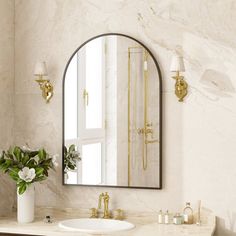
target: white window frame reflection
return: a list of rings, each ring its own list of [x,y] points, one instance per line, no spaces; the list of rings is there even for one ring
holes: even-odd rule
[[[77,137],[67,137],[65,134],[66,144],[68,146],[74,143],[77,147],[81,155],[82,161],[77,161],[77,184],[87,184],[88,180],[83,180],[83,150],[83,145],[95,144],[96,143],[101,143],[101,163],[99,172],[102,174],[97,184],[101,184],[101,185],[105,183],[105,148],[105,86],[105,41],[101,39],[97,42],[102,44],[101,64],[102,65],[101,72],[102,72],[101,79],[102,77],[101,94],[102,98],[101,99],[102,102],[101,107],[101,128],[86,128],[86,105],[83,94],[86,87],[86,47],[82,48],[76,55],[75,57],[77,61],[77,94],[76,109],[74,104],[64,104],[67,110],[67,106],[71,106],[75,109],[77,110],[77,121],[76,128]],[[67,96],[70,95],[70,91],[66,90]],[[71,183],[69,179],[68,178],[68,183]],[[93,96],[90,93],[89,96]]]

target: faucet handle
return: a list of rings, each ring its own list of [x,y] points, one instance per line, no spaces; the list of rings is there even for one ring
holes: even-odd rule
[[[116,209],[114,212],[114,219],[117,220],[123,220],[124,218],[124,211],[121,209]]]
[[[90,211],[91,211],[91,215],[90,218],[98,218],[98,210],[95,208],[91,208]]]

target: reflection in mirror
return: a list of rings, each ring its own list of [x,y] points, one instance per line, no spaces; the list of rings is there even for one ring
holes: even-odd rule
[[[67,65],[64,78],[64,154],[64,183],[68,184],[149,188],[161,188],[161,77],[158,65],[148,49],[137,41],[129,37],[121,35],[103,35],[89,41],[77,50]]]

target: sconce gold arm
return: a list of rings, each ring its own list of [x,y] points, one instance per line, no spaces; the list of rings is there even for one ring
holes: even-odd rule
[[[43,97],[46,101],[46,103],[50,103],[49,102],[53,95],[53,86],[50,82],[49,80],[46,80],[42,78],[44,77],[39,75],[39,79],[38,79],[35,81],[39,84],[41,91],[42,89],[42,95]]]
[[[186,81],[184,80],[184,76],[180,76],[179,72],[177,71],[175,76],[171,77],[176,80],[175,87],[175,93],[178,98],[179,98],[179,102],[183,102],[184,97],[187,95],[188,91],[187,88],[188,90],[188,85]]]

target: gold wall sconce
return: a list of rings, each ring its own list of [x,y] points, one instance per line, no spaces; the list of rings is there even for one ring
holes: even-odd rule
[[[188,91],[188,85],[186,81],[184,80],[184,76],[180,75],[180,72],[185,72],[185,68],[184,64],[183,57],[178,55],[174,55],[172,58],[172,60],[170,70],[171,72],[175,72],[176,74],[177,75],[171,77],[176,80],[175,87],[175,93],[178,98],[179,98],[179,102],[183,102],[184,97],[187,95]]]
[[[35,64],[34,74],[37,78],[36,81],[39,85],[41,90],[42,90],[42,95],[43,97],[46,101],[46,103],[50,103],[49,102],[53,95],[53,86],[50,81],[51,80],[45,79],[43,77],[48,75],[47,71],[47,67],[45,62],[39,62]]]

